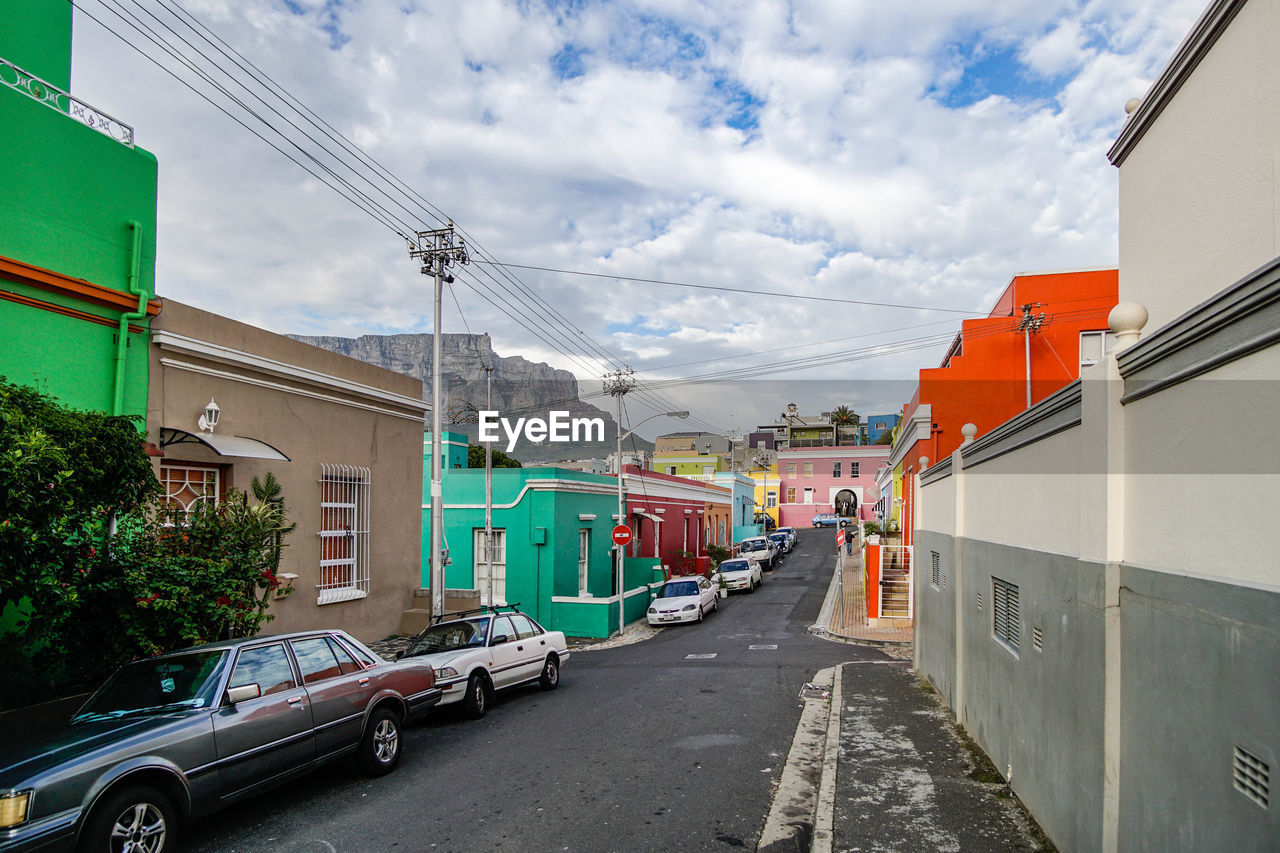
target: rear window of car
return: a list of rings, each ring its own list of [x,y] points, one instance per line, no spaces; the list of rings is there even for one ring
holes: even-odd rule
[[[741,551],[749,551],[762,550],[768,548],[764,540],[746,540],[741,543]]]
[[[659,598],[666,598],[690,596],[694,596],[698,595],[698,586],[696,582],[692,581],[681,581],[683,582],[671,583],[666,584],[659,593]]]

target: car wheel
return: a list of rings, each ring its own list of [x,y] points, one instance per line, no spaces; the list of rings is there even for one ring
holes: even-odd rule
[[[546,660],[539,679],[539,683],[542,689],[547,690],[554,690],[558,685],[559,675],[558,658],[554,655],[549,655]]]
[[[110,797],[104,804],[95,810],[83,831],[80,851],[131,850],[140,853],[158,853],[175,849],[177,837],[177,814],[169,799],[156,789],[144,785],[124,789]]]
[[[719,596],[717,593],[717,597],[713,601],[712,608],[712,612],[718,612],[718,604]]]
[[[749,580],[749,584],[748,593],[754,593],[757,585],[754,579]]]
[[[701,605],[698,605],[697,616],[696,622],[700,624],[704,619],[704,611]]]
[[[485,715],[490,694],[488,679],[480,673],[473,673],[467,682],[467,692],[464,697],[463,705],[466,715],[474,719],[479,719]]]
[[[374,711],[366,725],[357,756],[360,767],[369,776],[379,776],[387,774],[394,770],[399,763],[401,751],[401,723],[399,718],[391,709],[384,707]]]

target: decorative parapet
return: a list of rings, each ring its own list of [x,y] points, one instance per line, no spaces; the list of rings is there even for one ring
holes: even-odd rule
[[[0,57],[0,84],[26,95],[50,108],[74,119],[130,148],[134,148],[134,129],[119,120],[79,100],[50,83]]]

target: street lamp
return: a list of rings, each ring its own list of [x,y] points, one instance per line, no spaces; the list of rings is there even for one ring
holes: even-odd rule
[[[620,430],[617,434],[616,473],[617,481],[618,525],[625,523],[622,477],[622,441],[633,434],[639,426],[656,417],[668,417],[684,419],[689,417],[690,411],[675,411],[648,416],[623,434]],[[619,604],[619,627],[621,635],[625,628],[625,613],[624,546],[615,545],[616,559],[617,588]],[[619,428],[621,422],[619,417]]]

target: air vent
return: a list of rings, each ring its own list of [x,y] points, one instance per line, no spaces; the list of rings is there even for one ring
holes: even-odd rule
[[[1264,809],[1269,808],[1269,767],[1264,761],[1237,745],[1234,749],[1233,764],[1233,784],[1236,790]]]
[[[1020,645],[1020,595],[1018,586],[1002,579],[992,576],[993,635],[1016,652]]]
[[[982,611],[983,607],[983,596],[980,591],[977,595],[977,609]]]
[[[939,553],[935,551],[930,551],[931,561],[932,585],[936,588],[940,588],[941,584],[941,578],[940,557]]]
[[[1038,627],[1033,627],[1032,632],[1033,646],[1036,651],[1041,652],[1043,651],[1043,637],[1042,630]]]

